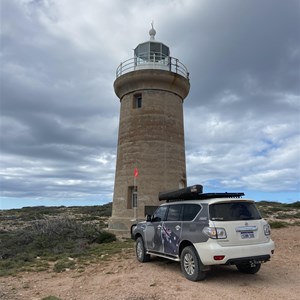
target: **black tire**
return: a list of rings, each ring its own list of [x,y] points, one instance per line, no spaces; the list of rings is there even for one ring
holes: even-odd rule
[[[136,241],[136,256],[138,260],[138,261],[143,262],[148,262],[150,259],[150,255],[146,253],[146,250],[144,246],[144,242],[142,237],[138,237]]]
[[[260,270],[261,264],[259,263],[253,266],[249,263],[245,263],[247,264],[236,264],[237,269],[242,273],[250,274],[254,274],[258,272]]]
[[[181,268],[182,272],[187,279],[193,281],[200,281],[205,279],[207,275],[207,272],[201,270],[202,268],[202,264],[196,251],[194,247],[190,246],[186,246],[183,250],[180,257],[181,259]]]

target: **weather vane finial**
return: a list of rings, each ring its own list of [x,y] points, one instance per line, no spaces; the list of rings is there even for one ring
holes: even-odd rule
[[[155,40],[155,36],[156,32],[154,28],[154,22],[152,19],[151,26],[152,27],[149,32],[150,38],[150,40]]]

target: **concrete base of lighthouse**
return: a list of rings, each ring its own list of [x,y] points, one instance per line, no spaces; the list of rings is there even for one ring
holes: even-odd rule
[[[145,220],[145,218],[141,219],[134,219],[115,217],[111,217],[109,220],[109,228],[108,230],[113,233],[119,237],[125,237],[130,238],[130,232],[131,226]]]
[[[139,222],[146,220],[146,215],[152,215],[156,209],[161,203],[155,198],[151,202],[144,194],[142,190],[137,203],[138,207],[130,209],[126,208],[126,199],[115,198],[115,202],[113,204],[113,208],[114,214],[109,218],[108,227],[109,231],[119,236],[126,237],[130,237],[131,227]],[[116,192],[122,193],[122,185],[120,185],[116,188]]]

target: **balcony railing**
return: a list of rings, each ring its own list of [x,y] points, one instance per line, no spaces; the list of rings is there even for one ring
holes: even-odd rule
[[[121,63],[118,67],[116,71],[116,76],[117,78],[127,73],[134,71],[146,69],[157,69],[164,70],[176,73],[188,79],[189,79],[189,73],[187,69],[184,64],[183,64],[177,59],[173,57],[167,56],[163,56],[162,54],[152,53],[146,53],[145,55],[141,55],[140,53],[138,57],[131,58]]]

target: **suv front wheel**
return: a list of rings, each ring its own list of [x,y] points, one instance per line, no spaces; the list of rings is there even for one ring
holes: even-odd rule
[[[136,254],[138,261],[143,262],[148,262],[150,259],[150,255],[146,253],[146,250],[144,246],[144,242],[142,237],[138,237],[136,241]]]
[[[186,278],[192,281],[196,281],[203,280],[206,278],[206,272],[201,270],[202,265],[199,258],[197,253],[194,247],[190,246],[186,246],[183,250],[181,254],[181,269],[183,273]]]

